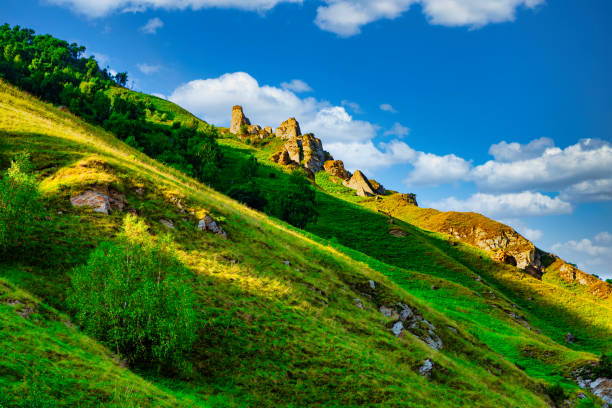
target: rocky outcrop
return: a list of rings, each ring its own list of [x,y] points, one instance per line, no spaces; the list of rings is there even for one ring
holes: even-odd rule
[[[263,129],[266,134],[271,134],[273,133],[273,129],[269,126],[265,126],[267,127],[263,127],[265,128]]]
[[[96,188],[98,189],[87,190],[80,194],[72,197],[69,199],[73,207],[89,207],[98,212],[108,215],[113,210],[123,211],[126,205],[125,197],[123,195],[112,189],[106,188]]]
[[[290,165],[294,163],[302,166],[314,174],[324,169],[325,158],[330,154],[323,150],[322,144],[321,140],[310,134],[305,135],[296,137],[289,138],[284,145],[282,150],[271,156],[271,160],[282,165]]]
[[[567,263],[554,255],[550,255],[555,258],[554,262],[550,265],[550,270],[556,270],[560,277],[567,282],[574,283],[587,287],[590,293],[601,298],[607,298],[612,296],[612,286],[602,281],[596,277],[586,273],[574,266]]]
[[[277,163],[284,166],[298,166],[298,163],[292,160],[287,150],[283,150],[272,155],[270,158],[273,162]]]
[[[248,125],[247,128],[247,134],[252,135],[257,135],[261,133],[262,131],[262,130],[261,126],[257,125]]]
[[[301,139],[303,160],[302,163],[304,167],[310,170],[314,173],[316,173],[324,169],[324,164],[326,157],[325,150],[324,152],[321,140],[315,137],[311,134],[305,134]]]
[[[230,129],[231,134],[239,134],[242,126],[250,126],[251,124],[248,118],[244,115],[242,106],[237,105],[232,107],[232,111]]]
[[[207,231],[220,236],[225,239],[227,238],[227,235],[223,228],[211,217],[207,214],[203,219],[199,220],[198,225],[198,229],[202,231]]]
[[[275,132],[276,136],[283,139],[290,139],[294,137],[297,137],[301,135],[299,124],[296,119],[292,117],[285,121],[281,123]]]
[[[346,171],[342,160],[328,160],[324,162],[324,167],[325,171],[331,175],[339,178],[343,180],[347,180],[351,177],[350,173]]]
[[[351,178],[343,182],[343,185],[356,191],[358,196],[366,197],[367,196],[374,196],[377,194],[369,181],[361,171],[357,169]]]
[[[386,189],[379,183],[376,180],[370,179],[369,182],[372,187],[374,191],[377,195],[385,195],[386,193]]]

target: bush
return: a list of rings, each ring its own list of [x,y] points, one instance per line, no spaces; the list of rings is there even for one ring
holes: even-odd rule
[[[16,254],[15,250],[31,248],[33,242],[36,242],[36,233],[44,221],[44,212],[37,184],[32,172],[29,154],[21,154],[16,156],[11,165],[0,180],[0,255]]]
[[[286,192],[276,203],[276,207],[274,211],[278,217],[296,227],[303,228],[310,222],[314,222],[318,216],[315,207],[315,203],[316,193],[305,178],[301,171],[297,170],[292,173]]]
[[[263,210],[267,204],[267,200],[263,194],[260,191],[255,183],[250,182],[245,184],[234,186],[228,190],[227,195],[244,204],[252,208],[259,210]]]
[[[129,214],[125,220],[123,233],[113,242],[103,242],[92,252],[86,265],[75,268],[71,274],[72,288],[67,301],[85,331],[125,357],[130,364],[157,364],[158,368],[165,367],[178,369],[183,372],[187,369],[183,357],[191,347],[196,337],[197,323],[194,295],[185,281],[188,271],[173,253],[167,240],[156,241],[148,234],[146,225]]]
[[[566,396],[565,392],[562,387],[559,383],[555,383],[555,384],[547,387],[547,392],[551,399],[556,403],[558,403],[562,401],[566,398]]]
[[[600,378],[612,378],[612,359],[607,354],[603,354],[600,358],[599,363],[593,370],[593,379]]]

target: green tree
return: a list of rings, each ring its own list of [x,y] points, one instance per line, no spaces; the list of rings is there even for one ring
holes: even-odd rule
[[[71,274],[72,288],[67,301],[85,331],[105,343],[112,349],[126,357],[131,364],[155,364],[159,367],[173,367],[181,371],[185,370],[185,356],[195,340],[198,323],[195,306],[195,297],[186,281],[189,272],[176,257],[167,238],[157,240],[148,234],[146,225],[134,216],[129,215],[125,218],[123,231],[115,241],[102,243],[92,252],[86,265],[75,268]]]
[[[16,255],[22,250],[31,248],[36,239],[36,233],[41,227],[44,222],[44,210],[36,181],[32,173],[32,167],[29,154],[19,154],[12,160],[11,165],[0,180],[0,252],[3,256]]]

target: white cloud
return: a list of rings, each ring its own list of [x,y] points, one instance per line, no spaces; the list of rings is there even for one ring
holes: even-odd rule
[[[397,112],[393,107],[393,106],[387,103],[383,103],[385,104],[381,104],[379,108],[384,111],[393,113],[397,113]]]
[[[503,162],[509,162],[523,160],[538,157],[548,149],[554,147],[554,143],[552,139],[548,138],[540,138],[532,141],[525,145],[514,142],[510,143],[503,141],[490,147],[489,152],[494,157],[496,161]]]
[[[140,31],[146,34],[156,34],[158,29],[163,28],[164,24],[162,20],[156,17],[155,18],[149,19],[145,25],[140,28]]]
[[[144,63],[142,64],[137,64],[138,69],[144,74],[147,75],[158,72],[161,68],[161,66],[157,65],[152,65]]]
[[[516,9],[520,7],[533,8],[544,3],[544,0],[326,0],[327,5],[318,7],[315,22],[321,29],[333,32],[341,36],[346,37],[358,34],[363,26],[381,19],[394,19],[408,11],[413,4],[419,3],[430,24],[449,26],[467,26],[475,28],[489,24],[515,20]]]
[[[450,26],[467,26],[475,28],[491,23],[514,21],[518,7],[533,8],[544,3],[544,0],[324,0],[324,5],[318,7],[315,24],[322,29],[346,37],[358,34],[363,26],[382,19],[394,19],[408,11],[413,4],[420,4],[423,12],[431,24]],[[140,12],[150,9],[191,9],[195,10],[214,7],[257,11],[261,12],[269,10],[281,3],[300,3],[304,0],[46,0],[50,3],[70,8],[76,12],[94,18],[99,18],[114,12]]]
[[[281,83],[281,87],[284,89],[292,91],[297,93],[310,92],[314,90],[304,81],[297,79],[295,79],[289,82],[285,82]]]
[[[110,61],[110,57],[108,55],[101,53],[93,52],[91,55],[95,58],[98,63],[99,66],[103,68],[107,66],[108,65]]]
[[[409,128],[402,125],[398,122],[395,122],[394,124],[389,130],[385,131],[383,135],[387,136],[388,135],[392,135],[397,136],[401,138],[406,136],[410,133],[410,129]]]
[[[586,238],[579,240],[572,240],[561,243],[557,243],[552,246],[552,251],[567,261],[576,263],[580,269],[590,273],[595,273],[604,279],[612,278],[612,269],[610,265],[612,265],[612,235],[608,232],[601,232],[592,239]]]
[[[342,100],[341,105],[346,107],[350,109],[353,113],[358,114],[363,114],[363,111],[361,107],[358,103],[346,100]]]
[[[371,177],[375,173],[377,169],[389,167],[398,164],[408,163],[414,160],[419,152],[417,152],[404,143],[396,140],[389,143],[380,144],[377,148],[371,140],[364,142],[353,142],[349,143],[343,142],[327,143],[323,146],[336,158],[343,160],[346,168],[351,171],[358,169],[364,171],[367,176]]]
[[[50,3],[70,8],[76,12],[94,18],[102,17],[117,11],[124,12],[142,12],[148,9],[156,9],[179,10],[191,9],[196,10],[213,7],[224,8],[232,8],[244,10],[259,11],[266,11],[271,9],[280,3],[301,3],[303,0],[46,0]]]
[[[603,179],[583,181],[570,186],[561,190],[561,197],[564,199],[577,202],[583,202],[606,201],[612,200],[612,178]]]
[[[431,207],[445,211],[471,211],[480,213],[493,218],[554,215],[571,213],[573,209],[571,204],[562,200],[558,197],[552,198],[537,192],[526,191],[521,193],[501,194],[497,195],[493,194],[477,193],[464,200],[458,199],[454,197],[447,198],[437,202],[428,203]]]
[[[595,139],[582,139],[576,144],[563,149],[552,147],[547,148],[537,157],[509,162],[490,161],[473,169],[471,177],[483,191],[519,191],[527,189],[539,189],[549,191],[559,191],[565,187],[579,195],[581,191],[585,194],[609,192],[609,183],[601,182],[594,184],[579,184],[588,181],[609,179],[612,172],[612,148],[608,142]],[[507,153],[507,157],[514,156]]]
[[[431,153],[417,152],[415,159],[410,162],[414,167],[404,182],[410,186],[419,185],[437,185],[447,183],[459,182],[466,179],[469,174],[471,163],[453,154],[439,156]]]

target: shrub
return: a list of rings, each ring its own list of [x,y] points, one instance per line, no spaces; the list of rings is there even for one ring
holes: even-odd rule
[[[565,392],[562,387],[559,383],[555,383],[554,385],[548,386],[546,390],[551,399],[556,403],[558,403],[562,401],[566,398],[566,396]]]
[[[191,347],[196,337],[197,323],[194,295],[185,281],[188,272],[172,251],[168,240],[155,241],[148,233],[145,223],[130,215],[124,220],[124,230],[115,241],[102,243],[92,252],[86,265],[75,268],[71,274],[72,290],[67,299],[68,304],[76,313],[76,317],[85,331],[103,342],[109,347],[124,356],[130,364],[157,364],[157,368],[170,367],[182,371],[186,369],[183,356]]]
[[[36,242],[36,233],[44,221],[44,212],[37,184],[32,172],[32,168],[29,154],[21,154],[16,156],[11,165],[0,180],[0,254],[5,255],[10,254],[15,255],[15,250],[31,248],[33,242]]]
[[[267,204],[267,200],[258,188],[256,184],[251,182],[245,184],[234,186],[228,190],[227,195],[244,204],[252,208],[259,210],[263,210]]]
[[[612,359],[607,354],[603,354],[600,358],[599,363],[593,370],[593,379],[601,377],[606,378],[612,378]]]
[[[278,217],[294,226],[301,228],[305,227],[310,222],[314,222],[318,216],[315,207],[315,202],[316,194],[308,182],[303,175],[301,171],[295,170],[292,174],[285,194],[276,202],[276,207],[274,211]]]

